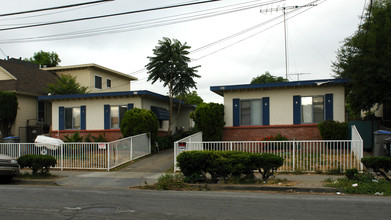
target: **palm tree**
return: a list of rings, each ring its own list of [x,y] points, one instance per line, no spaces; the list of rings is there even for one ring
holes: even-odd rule
[[[149,76],[147,81],[151,80],[153,85],[158,80],[163,83],[164,87],[168,86],[170,103],[169,112],[170,116],[169,120],[168,133],[171,134],[171,126],[176,121],[172,119],[173,112],[173,97],[184,94],[189,92],[191,88],[196,88],[196,82],[194,81],[194,77],[200,78],[200,76],[196,74],[200,66],[189,67],[190,58],[188,56],[190,47],[185,43],[183,44],[179,41],[175,39],[172,40],[164,36],[163,40],[159,40],[158,44],[153,51],[154,56],[148,57],[150,61],[146,66]],[[178,106],[178,112],[179,114],[180,105]]]

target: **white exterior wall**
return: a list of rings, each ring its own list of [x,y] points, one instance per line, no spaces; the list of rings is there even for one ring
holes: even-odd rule
[[[130,91],[130,80],[123,77],[120,77],[114,74],[94,68],[83,68],[79,69],[65,70],[58,71],[54,71],[59,75],[70,75],[77,78],[76,79],[80,85],[88,87],[88,91],[92,93],[109,92],[126,91]],[[95,75],[102,77],[102,89],[95,89]],[[107,88],[107,79],[111,79],[111,88]]]
[[[239,99],[243,100],[248,99],[257,99],[265,97],[270,97],[270,125],[288,125],[293,124],[293,96],[299,95],[302,96],[313,96],[329,94],[333,94],[333,119],[341,122],[345,121],[345,103],[344,86],[339,86],[325,87],[320,87],[291,88],[286,88],[267,90],[246,91],[224,92],[225,123],[226,121],[226,127],[233,126],[233,99]]]
[[[52,130],[59,130],[59,107],[62,106],[66,108],[69,107],[79,107],[85,105],[86,107],[86,130],[104,130],[104,105],[126,105],[133,102],[135,108],[141,108],[142,104],[141,103],[141,97],[132,97],[130,98],[121,98],[99,99],[80,100],[76,100],[64,101],[65,100],[57,101],[52,101]]]

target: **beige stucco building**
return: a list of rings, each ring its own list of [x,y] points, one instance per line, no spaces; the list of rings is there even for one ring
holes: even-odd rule
[[[224,97],[225,121],[225,139],[259,140],[264,136],[274,135],[278,133],[286,133],[293,138],[308,139],[320,139],[317,127],[318,123],[326,120],[345,121],[345,101],[344,84],[348,82],[343,79],[329,79],[325,80],[315,80],[277,83],[253,84],[240,85],[212,86],[210,90]]]

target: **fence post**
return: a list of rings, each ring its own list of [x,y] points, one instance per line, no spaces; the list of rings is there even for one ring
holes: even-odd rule
[[[104,144],[106,145],[107,153],[107,171],[110,171],[110,145],[108,144]]]
[[[64,164],[63,161],[64,163],[63,156],[63,144],[59,145],[61,146],[61,172],[63,169]]]
[[[18,157],[22,156],[21,155],[21,144],[19,142],[18,147]]]
[[[134,159],[133,158],[133,137],[131,137],[130,151],[130,160]]]
[[[293,154],[292,152],[293,160],[293,170],[291,171],[295,171],[295,152],[296,142],[294,139],[293,144]]]
[[[230,150],[231,152],[233,148],[232,147],[232,142],[230,142]]]
[[[174,142],[174,172],[176,172],[176,168],[177,170],[176,165],[177,150],[177,144],[178,146],[177,142]]]

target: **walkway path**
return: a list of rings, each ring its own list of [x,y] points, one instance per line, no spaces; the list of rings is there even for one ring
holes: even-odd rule
[[[101,187],[128,188],[128,187],[137,186],[148,184],[153,184],[157,182],[158,177],[165,173],[169,169],[173,166],[173,148],[168,150],[162,151],[157,154],[153,154],[145,158],[141,159],[118,171],[109,171],[111,172],[103,171],[56,171],[52,170],[51,173],[58,176],[64,176],[56,180],[57,184],[65,186]]]

